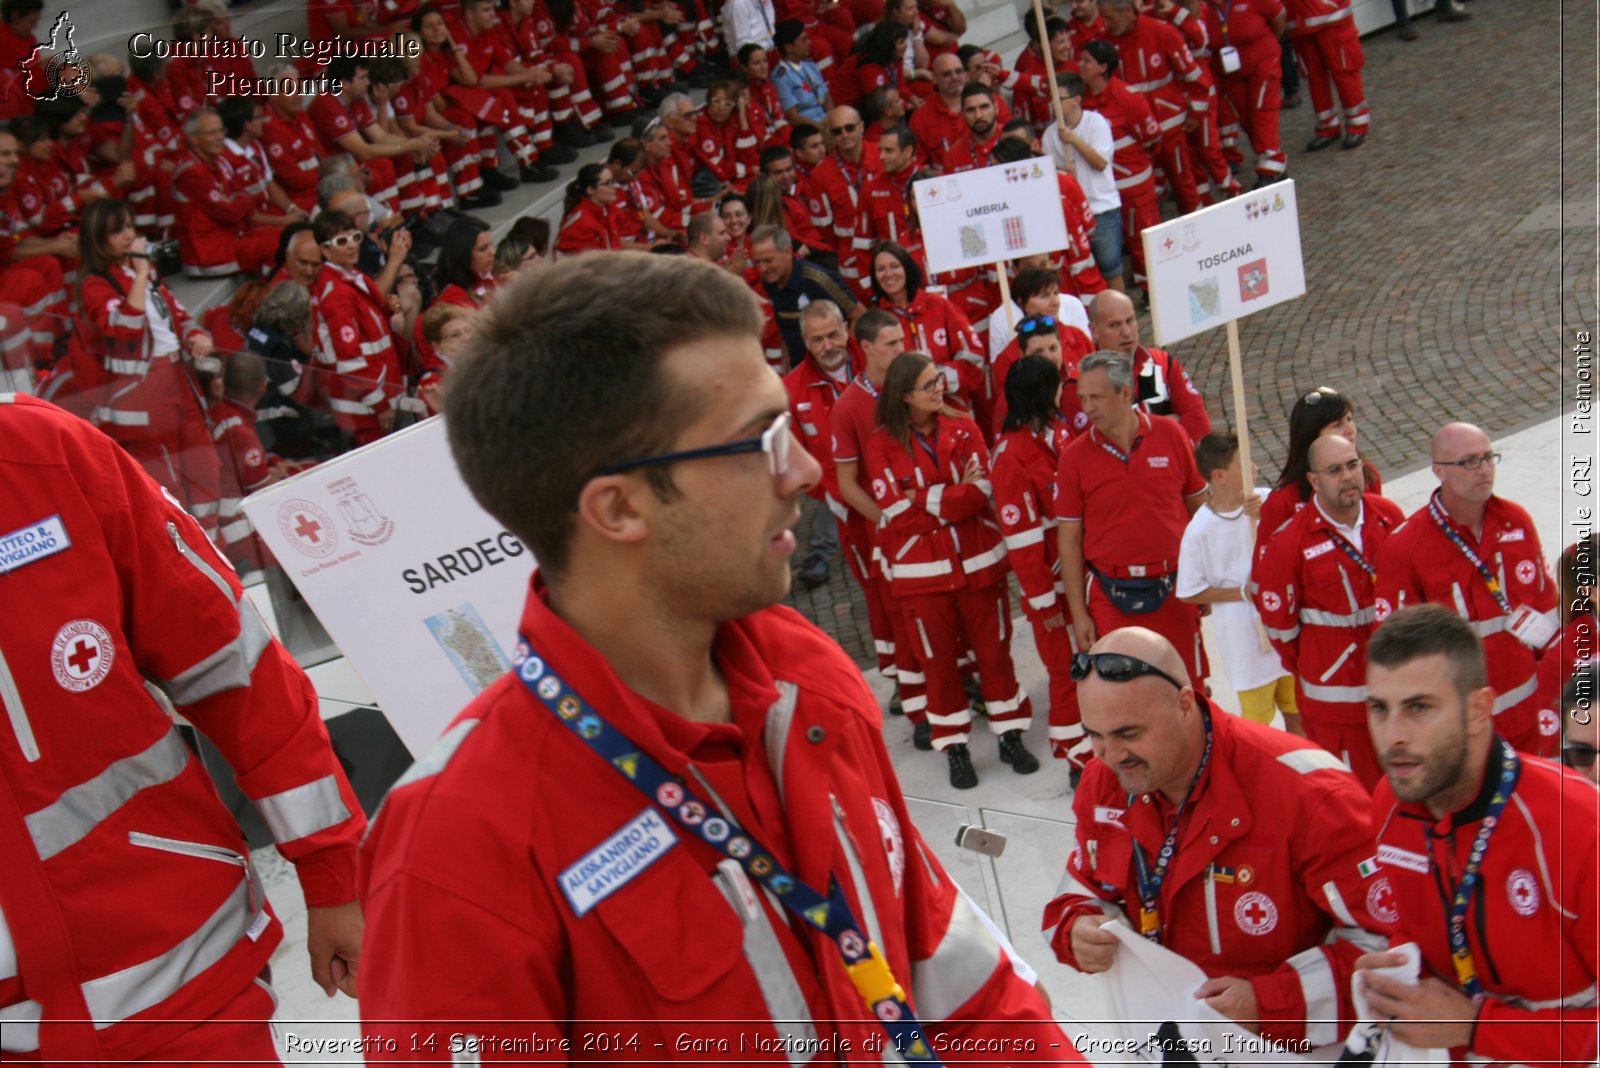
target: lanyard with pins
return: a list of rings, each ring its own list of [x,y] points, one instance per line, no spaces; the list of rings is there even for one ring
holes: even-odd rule
[[[1209,714],[1203,712],[1205,740],[1201,761],[1188,793],[1178,805],[1173,817],[1172,824],[1153,866],[1137,839],[1133,839],[1133,850],[1141,906],[1139,930],[1144,937],[1159,944],[1161,940],[1161,927],[1159,911],[1159,896],[1168,870],[1177,848],[1181,817],[1189,799],[1207,768],[1213,745],[1213,733]],[[1126,806],[1132,807],[1135,795],[1129,793]]]
[[[923,1064],[940,1065],[881,949],[862,932],[836,880],[831,878],[826,897],[786,870],[775,857],[726,813],[719,817],[682,782],[613,726],[540,657],[526,636],[522,635],[515,656],[516,672],[526,689],[602,760],[631,783],[686,832],[737,863],[751,879],[772,893],[788,910],[821,933],[834,945],[855,988],[905,1060]]]
[[[1330,529],[1328,533],[1331,541],[1335,544],[1374,581],[1376,581],[1376,574],[1375,569],[1352,543],[1338,532]]]
[[[1467,936],[1467,916],[1473,894],[1481,879],[1483,860],[1489,841],[1512,794],[1520,775],[1520,759],[1509,743],[1501,739],[1498,779],[1475,838],[1462,876],[1453,896],[1449,917],[1449,937],[1453,963],[1458,985],[1462,992],[1476,1001],[1484,996]],[[1433,865],[1432,828],[1430,824],[1425,830],[1429,840],[1429,863]]]
[[[1497,579],[1478,554],[1460,535],[1444,514],[1438,503],[1437,492],[1429,501],[1428,509],[1431,517],[1443,534],[1450,540],[1478,572],[1502,612],[1507,615],[1512,614],[1512,607]]]
[[[857,375],[854,381],[874,399],[879,397],[880,391],[878,387],[874,385],[865,372],[857,373]]]

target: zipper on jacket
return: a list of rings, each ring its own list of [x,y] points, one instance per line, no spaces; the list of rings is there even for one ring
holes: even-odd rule
[[[21,751],[28,762],[37,762],[41,756],[37,741],[23,705],[20,693],[2,651],[0,651],[0,700],[5,706]]]
[[[168,838],[137,831],[129,831],[128,838],[131,845],[227,864],[240,869],[245,875],[248,892],[248,906],[253,914],[259,908],[256,882],[249,857],[227,847]]]
[[[197,555],[194,551],[182,538],[176,522],[169,520],[166,525],[167,531],[179,553],[193,566],[213,583],[231,603],[235,601],[231,587],[223,577],[210,565]]]
[[[1206,911],[1211,950],[1214,956],[1222,953],[1218,917],[1218,909],[1214,877],[1215,873],[1215,864],[1207,866],[1205,886]]]

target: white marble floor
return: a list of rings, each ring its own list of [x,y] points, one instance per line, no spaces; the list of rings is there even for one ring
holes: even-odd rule
[[[1055,961],[1039,929],[1040,906],[1053,895],[1074,834],[1067,770],[1051,760],[1034,776],[1017,776],[999,762],[992,742],[976,734],[972,751],[982,781],[976,789],[959,792],[948,787],[944,760],[911,747],[909,723],[894,718],[886,723],[887,739],[913,816],[925,840],[964,887],[1007,933],[1023,957],[1038,971],[1069,1034],[1096,1031],[1095,1022],[1110,1018],[1109,1002],[1097,981]],[[353,1063],[359,1056],[309,1053],[317,1040],[356,1040],[357,1003],[341,995],[329,1000],[311,983],[304,948],[306,917],[292,870],[268,848],[257,852],[274,906],[286,927],[286,940],[273,959],[274,980],[281,1000],[277,1019],[287,1060],[305,1063]],[[1554,558],[1568,542],[1562,516],[1563,460],[1560,420],[1553,419],[1495,442],[1505,458],[1497,476],[1500,492],[1530,509],[1547,552]],[[371,699],[347,663],[337,661],[310,670],[329,717]],[[1019,618],[1014,653],[1019,676],[1038,708],[1047,708],[1047,678],[1026,623]],[[1436,484],[1428,468],[1387,479],[1384,492],[1409,512],[1423,504]],[[1000,858],[991,858],[956,847],[955,832],[964,823],[1005,833],[1008,845]],[[1211,679],[1215,703],[1236,713],[1237,701],[1220,673]],[[1049,752],[1042,717],[1029,732],[1029,745],[1037,755]],[[885,700],[888,685],[874,670],[867,677]]]

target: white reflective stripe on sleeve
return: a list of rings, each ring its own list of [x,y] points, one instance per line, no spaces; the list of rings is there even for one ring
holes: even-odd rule
[[[1057,596],[1056,591],[1052,589],[1043,594],[1027,599],[1030,607],[1041,611],[1054,605],[1057,601]]]
[[[1576,993],[1557,999],[1536,1001],[1519,997],[1502,997],[1506,1004],[1516,1008],[1537,1012],[1555,1009],[1567,1009],[1572,1010],[1596,1007],[1597,1001],[1597,988],[1594,984]]]
[[[1014,551],[1035,544],[1043,543],[1044,531],[1042,526],[1037,526],[1019,533],[1004,535],[1004,541],[1008,549]]]
[[[367,361],[364,356],[335,362],[332,369],[335,374],[347,374],[362,370],[368,366]]]
[[[367,415],[374,414],[374,409],[370,404],[331,397],[326,397],[326,402],[330,410],[339,413],[357,415]]]
[[[92,408],[92,421],[98,424],[103,423],[121,426],[148,426],[150,421],[149,413],[145,411],[129,411],[99,406]]]
[[[1349,910],[1336,883],[1330,880],[1323,884],[1322,889],[1326,900],[1332,913],[1342,926],[1349,927],[1358,927],[1357,922]]]
[[[337,776],[330,774],[311,782],[252,801],[279,845],[296,841],[343,822],[349,818],[350,812],[340,793]]]
[[[226,691],[246,688],[262,653],[273,639],[250,601],[239,604],[240,632],[235,639],[177,676],[155,682],[176,706],[182,707]]]
[[[1337,1041],[1339,1014],[1337,990],[1334,974],[1321,947],[1313,947],[1291,957],[1288,962],[1299,978],[1305,1002],[1306,1041],[1313,1047],[1327,1045]]]
[[[1538,685],[1538,677],[1535,675],[1530,677],[1521,684],[1514,688],[1496,696],[1493,705],[1492,712],[1496,715],[1513,707],[1534,694]]]
[[[425,754],[416,761],[390,788],[391,792],[442,772],[465,739],[481,723],[481,719],[467,719],[458,723],[438,738]]]
[[[943,560],[928,563],[914,564],[891,564],[891,577],[897,579],[905,579],[940,576],[952,573],[952,566],[948,560]]]
[[[0,1051],[11,1052],[36,1052],[39,1048],[38,1030],[43,1010],[39,1002],[28,1000],[0,1008]]]
[[[931,515],[940,518],[940,506],[942,502],[942,492],[944,488],[944,484],[936,484],[929,489],[927,493],[925,509]]]
[[[964,558],[962,562],[963,571],[970,574],[996,564],[1006,558],[1006,546],[1001,542],[988,551],[973,557]]]
[[[108,324],[118,328],[143,331],[146,321],[144,314],[134,316],[126,315],[114,309],[108,315]]]
[[[1314,699],[1331,703],[1364,703],[1367,698],[1367,690],[1365,686],[1330,686],[1310,683],[1302,680],[1301,686],[1303,695]]]
[[[1288,642],[1296,640],[1301,629],[1297,625],[1289,629],[1280,629],[1264,626],[1264,628],[1269,637],[1275,640],[1283,642]]]
[[[892,505],[882,510],[882,520],[886,522],[894,518],[910,508],[910,501],[903,499],[896,502]]]
[[[183,771],[189,762],[190,751],[174,727],[145,750],[111,764],[96,776],[66,790],[52,803],[26,816],[25,821],[41,860],[48,860],[86,837],[102,822],[113,815],[136,794],[145,789],[171,781]]]
[[[951,911],[945,933],[934,953],[925,960],[912,962],[911,991],[920,1019],[931,1022],[949,1019],[987,982],[1001,962],[1001,948],[963,896],[957,893],[953,896]]]
[[[1335,769],[1348,772],[1348,768],[1335,756],[1324,749],[1314,747],[1294,750],[1278,756],[1277,761],[1302,774],[1308,774],[1314,771]]]

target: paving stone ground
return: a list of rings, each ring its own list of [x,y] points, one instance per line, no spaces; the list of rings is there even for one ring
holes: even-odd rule
[[[1596,324],[1596,15],[1589,0],[1473,0],[1471,21],[1450,26],[1419,18],[1420,41],[1403,43],[1390,30],[1365,39],[1365,86],[1373,116],[1372,135],[1361,149],[1303,153],[1313,122],[1310,101],[1282,116],[1281,130],[1298,194],[1309,294],[1241,321],[1247,413],[1254,454],[1264,479],[1274,478],[1284,459],[1287,413],[1297,396],[1320,384],[1334,385],[1355,400],[1363,451],[1385,472],[1397,474],[1426,463],[1429,435],[1443,422],[1463,418],[1498,436],[1550,417],[1562,406],[1563,353],[1575,330]],[[862,595],[837,558],[830,583],[809,592],[797,587],[789,600],[865,665],[872,649]],[[1220,329],[1171,347],[1204,393],[1215,424],[1235,426],[1224,331]],[[1560,57],[1557,71],[1541,57]]]

